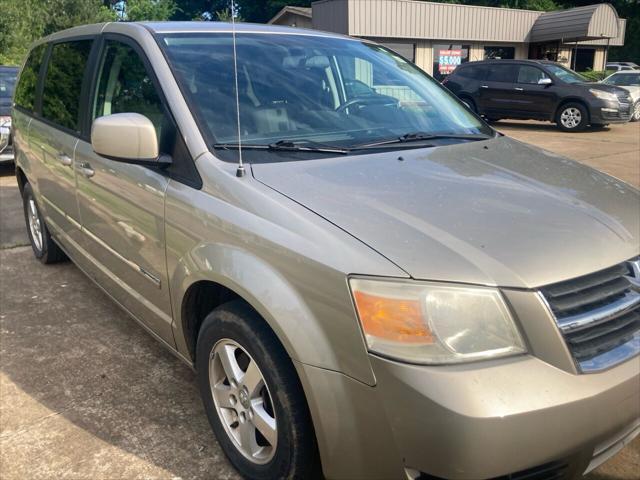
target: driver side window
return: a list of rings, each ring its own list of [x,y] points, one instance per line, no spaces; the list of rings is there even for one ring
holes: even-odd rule
[[[538,84],[539,81],[546,78],[549,78],[543,71],[536,67],[525,65],[521,65],[519,68],[517,83],[532,84]]]
[[[107,40],[100,65],[98,85],[94,102],[92,119],[107,115],[119,113],[138,113],[147,117],[154,124],[161,146],[171,127],[160,98],[142,60],[134,49],[128,45],[117,41]]]

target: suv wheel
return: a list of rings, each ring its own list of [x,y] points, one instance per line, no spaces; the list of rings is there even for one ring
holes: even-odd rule
[[[257,313],[242,301],[234,301],[217,308],[206,317],[199,333],[196,350],[196,366],[199,386],[209,421],[224,452],[244,478],[261,480],[274,479],[313,478],[320,472],[315,437],[303,390],[291,361],[275,336]]]
[[[23,190],[23,205],[26,225],[29,238],[35,257],[43,263],[46,264],[56,263],[67,259],[67,257],[57,244],[53,240],[38,207],[31,185],[26,183]]]
[[[640,100],[639,100],[635,102],[631,119],[631,121],[637,122],[635,121],[640,121]]]
[[[581,104],[575,103],[569,103],[562,106],[558,111],[556,118],[556,122],[559,128],[564,131],[580,131],[585,129],[588,122],[588,114],[585,108]]]

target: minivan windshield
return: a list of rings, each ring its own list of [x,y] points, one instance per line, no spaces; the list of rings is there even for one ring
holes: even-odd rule
[[[567,83],[584,83],[589,81],[586,78],[574,71],[566,68],[559,65],[551,64],[545,64],[545,68],[559,79]]]
[[[236,36],[236,42],[241,142],[245,146],[273,145],[285,148],[304,144],[308,150],[315,146],[330,154],[330,147],[347,149],[401,137],[407,141],[445,137],[460,142],[494,135],[490,127],[473,115],[445,89],[418,68],[386,48],[363,41],[314,35],[249,33],[240,31]],[[202,129],[212,145],[231,145],[238,141],[238,134],[233,52],[233,38],[231,33],[166,34],[160,41],[182,90]]]

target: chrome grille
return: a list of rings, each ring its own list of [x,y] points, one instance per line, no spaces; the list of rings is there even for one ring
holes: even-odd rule
[[[568,346],[581,372],[595,372],[618,364],[640,353],[640,257],[592,274],[544,287],[541,291],[553,313]]]

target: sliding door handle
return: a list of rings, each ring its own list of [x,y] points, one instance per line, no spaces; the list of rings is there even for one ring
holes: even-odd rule
[[[72,159],[67,155],[63,152],[58,152],[57,157],[58,161],[64,166],[71,166],[72,164]]]
[[[95,172],[91,167],[89,163],[85,162],[78,164],[78,169],[82,175],[86,176],[85,177],[89,178],[94,176]]]

